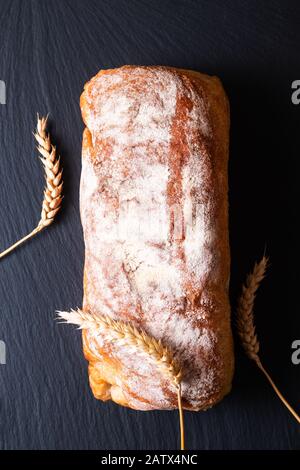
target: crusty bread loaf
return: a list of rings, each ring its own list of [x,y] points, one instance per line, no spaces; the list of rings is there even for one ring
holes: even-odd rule
[[[101,71],[87,84],[81,97],[81,110],[86,127],[84,131],[80,205],[85,244],[84,288],[83,309],[131,322],[171,348],[183,366],[184,373],[182,389],[184,407],[193,410],[205,409],[216,403],[230,390],[233,371],[233,354],[228,293],[230,262],[228,231],[227,169],[229,124],[229,108],[226,96],[219,79],[192,71],[163,67],[126,66],[118,69]],[[177,402],[175,386],[151,358],[142,358],[125,345],[114,344],[102,333],[88,330],[83,333],[84,353],[89,362],[90,385],[96,398],[104,400],[111,399],[120,404],[142,410],[176,408]]]

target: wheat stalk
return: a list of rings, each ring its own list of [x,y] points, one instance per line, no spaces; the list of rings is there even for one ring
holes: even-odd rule
[[[0,255],[0,259],[2,258],[26,241],[48,226],[53,222],[55,217],[61,206],[62,196],[62,189],[63,185],[62,178],[62,171],[60,163],[60,159],[56,154],[56,147],[51,142],[49,134],[46,131],[48,117],[41,117],[37,116],[37,128],[34,136],[38,144],[37,149],[41,156],[40,159],[42,162],[45,170],[46,184],[44,192],[44,196],[40,221],[39,221],[37,226],[27,235],[2,252]]]
[[[138,353],[152,358],[161,369],[166,373],[176,386],[177,392],[178,404],[180,423],[181,450],[184,450],[184,428],[183,413],[181,397],[181,390],[182,370],[179,364],[168,347],[164,346],[161,341],[149,336],[144,330],[135,328],[135,326],[123,321],[113,319],[107,316],[96,314],[78,309],[67,312],[57,312],[58,317],[66,323],[78,325],[80,329],[97,329],[104,330],[107,338],[119,344],[125,344],[133,349]]]
[[[259,349],[260,347],[255,328],[254,319],[254,314],[253,310],[256,293],[262,280],[264,279],[268,262],[267,256],[264,256],[259,263],[255,263],[253,270],[247,277],[246,282],[242,289],[242,293],[239,299],[237,309],[237,330],[243,347],[248,357],[253,360],[265,376],[271,385],[278,397],[287,408],[300,425],[300,417],[283,396],[277,387],[269,374],[262,364],[259,355]]]
[[[265,255],[259,263],[255,263],[253,272],[247,276],[246,282],[242,289],[242,293],[239,299],[237,311],[237,329],[243,346],[248,357],[253,360],[258,361],[259,344],[255,329],[253,311],[254,304],[256,293],[260,284],[264,277],[267,265],[267,259]]]

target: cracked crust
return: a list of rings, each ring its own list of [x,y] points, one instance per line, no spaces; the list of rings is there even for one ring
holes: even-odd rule
[[[230,263],[228,233],[227,172],[229,120],[229,108],[226,96],[219,79],[192,71],[163,67],[144,67],[126,66],[118,69],[101,71],[87,84],[81,97],[81,109],[86,128],[83,135],[83,156],[80,198],[81,214],[85,243],[84,294],[83,307],[136,324],[171,348],[184,366],[182,390],[184,407],[193,410],[206,409],[220,400],[230,390],[233,371],[233,356],[228,289]],[[176,389],[155,364],[126,348],[108,342],[103,334],[87,331],[83,333],[84,354],[89,363],[89,381],[95,397],[104,401],[111,400],[124,406],[142,410],[175,408],[177,404]]]

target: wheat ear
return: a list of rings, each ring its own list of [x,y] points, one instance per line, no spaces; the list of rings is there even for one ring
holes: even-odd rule
[[[262,280],[264,279],[268,262],[269,261],[264,255],[259,263],[255,263],[253,271],[247,277],[246,282],[242,289],[242,293],[238,301],[237,314],[237,330],[243,347],[248,357],[253,360],[265,376],[271,385],[278,397],[298,422],[300,425],[300,418],[298,415],[283,396],[275,384],[271,377],[262,364],[259,355],[259,347],[260,347],[255,328],[254,319],[254,314],[253,310],[256,293]]]
[[[46,133],[47,117],[41,117],[37,116],[37,128],[34,136],[38,144],[37,149],[41,156],[40,158],[44,167],[46,180],[46,184],[42,206],[41,218],[37,226],[27,235],[2,252],[0,255],[0,259],[7,255],[20,245],[41,231],[52,223],[61,206],[63,182],[62,181],[62,171],[60,162],[60,158],[56,154],[56,147],[51,142],[49,134]]]
[[[152,358],[162,370],[166,373],[176,386],[177,392],[178,404],[180,423],[181,450],[184,450],[184,428],[183,413],[181,395],[181,391],[182,369],[169,348],[163,345],[161,341],[149,336],[143,329],[138,329],[127,322],[113,319],[107,316],[99,315],[78,309],[67,312],[57,312],[58,317],[66,323],[78,325],[80,329],[97,329],[104,330],[106,337],[111,341],[117,342],[132,347],[138,353]]]

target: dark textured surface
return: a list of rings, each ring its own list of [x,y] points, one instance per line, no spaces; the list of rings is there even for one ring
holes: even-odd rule
[[[300,78],[300,7],[297,1],[176,1],[54,0],[42,1],[0,0],[0,77],[7,85],[7,104],[0,107],[0,251],[34,227],[39,216],[43,184],[42,170],[35,151],[31,132],[35,126],[36,112],[51,113],[52,133],[63,159],[65,171],[65,198],[62,212],[54,225],[0,263],[0,339],[7,343],[7,365],[0,365],[0,449],[164,449],[177,448],[177,412],[134,412],[110,403],[104,404],[92,398],[87,379],[87,365],[82,354],[80,334],[72,327],[54,323],[54,311],[79,306],[82,296],[83,243],[78,208],[78,195],[81,164],[81,135],[83,127],[78,103],[83,84],[100,69],[127,64],[164,64],[190,68],[217,75],[222,79],[231,102],[230,209],[232,257],[232,298],[234,302],[245,274],[266,247],[271,259],[269,275],[257,299],[256,315],[264,362],[293,405],[299,410],[299,382],[300,366],[291,365],[291,342],[300,337],[298,294],[299,243],[296,222],[298,211],[300,138],[299,133],[300,107],[291,104],[291,81]],[[257,369],[236,346],[237,363],[233,391],[221,404],[204,413],[186,413],[187,447],[197,449],[300,449],[300,428],[283,407]]]

